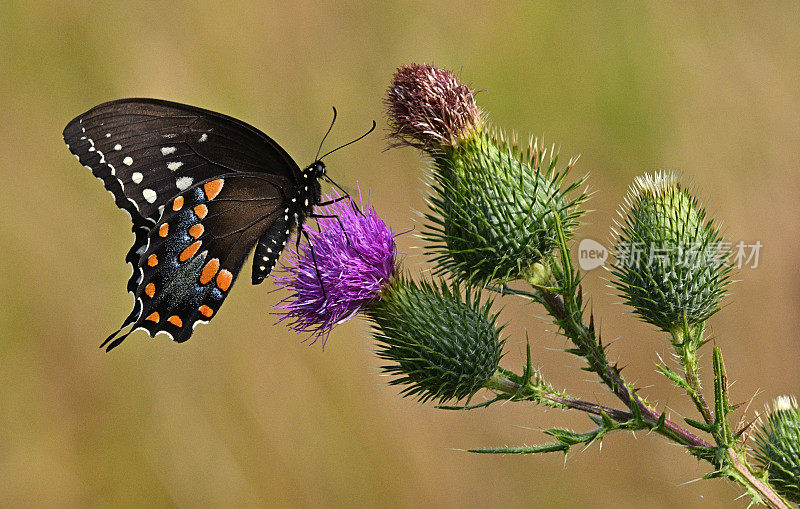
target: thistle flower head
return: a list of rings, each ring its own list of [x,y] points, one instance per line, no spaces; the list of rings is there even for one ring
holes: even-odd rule
[[[299,332],[310,332],[315,341],[321,337],[324,344],[333,326],[351,318],[365,306],[381,299],[397,270],[395,235],[376,213],[369,198],[363,213],[348,197],[320,209],[321,214],[337,217],[318,219],[319,231],[312,228],[305,228],[311,244],[302,244],[299,253],[290,250],[274,280],[278,285],[291,291],[291,295],[278,304],[280,321],[290,320],[290,328]],[[340,197],[337,192],[324,198],[333,201]]]
[[[462,139],[482,125],[482,112],[475,102],[473,92],[468,86],[461,84],[452,72],[424,64],[413,64],[399,67],[388,90],[386,102],[391,130],[390,135],[398,145],[406,144],[434,152],[444,145],[456,145]]]
[[[769,483],[782,495],[792,502],[800,503],[800,408],[794,397],[784,395],[775,399],[771,410],[767,409],[767,415],[766,422],[761,421],[759,430],[756,435],[756,456],[763,467],[767,470]]]
[[[479,292],[467,292],[463,299],[457,286],[449,286],[443,282],[438,286],[428,282],[418,283],[401,276],[396,278],[383,300],[368,308],[367,314],[374,324],[374,335],[379,347],[378,356],[388,362],[382,369],[385,373],[399,375],[389,383],[405,385],[404,396],[417,396],[422,402],[433,399],[441,402],[469,398],[482,388],[499,367],[503,341],[499,338],[502,328],[496,325],[497,315],[490,312],[491,301],[481,305]]]
[[[503,281],[524,278],[535,264],[543,263],[556,247],[556,223],[560,223],[569,238],[582,212],[578,206],[586,197],[585,193],[570,198],[569,193],[581,184],[581,179],[565,186],[564,178],[575,161],[570,161],[563,169],[557,169],[558,155],[533,140],[525,153],[509,144],[498,134],[481,133],[445,153],[435,156],[431,186],[434,194],[429,200],[431,212],[427,214],[428,226],[425,236],[432,244],[431,253],[440,270],[448,271],[458,280],[481,284],[492,281]]]
[[[726,265],[728,253],[719,230],[713,220],[706,220],[706,212],[695,197],[680,185],[679,177],[672,172],[656,173],[635,178],[619,214],[621,218],[614,229],[616,263],[612,268],[614,286],[621,292],[621,296],[643,320],[669,332],[674,332],[686,323],[691,326],[703,322],[717,311],[728,284],[731,267]]]

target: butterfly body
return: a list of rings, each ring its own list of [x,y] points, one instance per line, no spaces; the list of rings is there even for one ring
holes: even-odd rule
[[[73,154],[102,181],[115,200],[116,205],[130,214],[135,240],[125,260],[134,268],[127,287],[135,296],[134,308],[120,329],[103,342],[110,350],[139,328],[153,336],[163,332],[179,343],[188,339],[197,323],[207,323],[218,311],[250,251],[255,247],[252,274],[253,285],[261,282],[274,267],[292,232],[300,228],[321,200],[320,179],[325,176],[325,165],[319,160],[303,169],[273,140],[249,124],[221,114],[181,104],[151,99],[125,99],[99,105],[72,120],[64,130],[64,139]],[[118,338],[119,331],[130,325],[132,330]]]

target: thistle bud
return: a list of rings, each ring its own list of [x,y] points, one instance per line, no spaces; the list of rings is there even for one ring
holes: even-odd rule
[[[383,372],[398,376],[389,383],[404,385],[404,396],[416,396],[420,401],[435,400],[442,402],[472,397],[477,391],[483,388],[498,368],[503,342],[500,338],[502,328],[496,325],[497,315],[490,312],[491,302],[480,304],[480,294],[468,292],[463,300],[458,288],[442,283],[438,286],[426,282],[417,283],[405,277],[398,277],[381,300],[365,310],[374,324],[374,334],[378,347],[378,356],[388,362],[382,368]]]
[[[392,130],[390,136],[394,138],[397,144],[406,144],[430,151],[437,151],[444,145],[457,145],[459,140],[469,137],[470,133],[479,130],[483,124],[482,112],[475,103],[473,91],[467,86],[460,83],[452,72],[427,65],[412,64],[401,67],[397,70],[387,94],[386,105],[388,110],[389,124]]]
[[[768,408],[766,422],[760,421],[760,429],[756,435],[756,446],[755,450],[757,458],[768,474],[769,483],[783,496],[794,503],[800,503],[800,409],[794,397],[784,395],[775,399],[771,412]]]
[[[676,174],[656,172],[652,175],[646,174],[635,179],[619,214],[622,219],[614,229],[616,263],[611,269],[615,279],[612,284],[621,292],[621,296],[643,320],[673,334],[686,324],[693,326],[704,321],[715,313],[729,283],[730,266],[726,265],[728,250],[724,246],[719,230],[712,220],[707,220],[705,210],[699,205],[698,200],[682,187]]]
[[[429,201],[431,213],[427,214],[428,227],[424,234],[432,244],[431,250],[439,268],[448,271],[460,280],[476,283],[499,282],[522,278],[537,264],[544,264],[556,246],[556,222],[560,223],[569,238],[581,213],[576,206],[586,195],[570,200],[566,195],[577,183],[562,190],[562,180],[572,161],[562,173],[556,172],[557,156],[533,143],[524,155],[497,136],[484,133],[435,159],[432,184],[433,194]]]
[[[563,180],[572,161],[560,172],[556,170],[557,156],[533,141],[525,153],[505,141],[503,135],[489,130],[469,88],[459,83],[452,73],[429,66],[400,67],[389,90],[387,102],[392,135],[398,144],[407,144],[422,148],[434,159],[430,185],[433,189],[425,239],[433,243],[431,251],[440,271],[450,272],[457,280],[478,283],[522,278],[534,264],[544,262],[556,246],[556,222],[560,222],[568,238],[581,212],[576,208],[586,195],[571,199],[566,195],[578,186],[580,182],[564,187]]]

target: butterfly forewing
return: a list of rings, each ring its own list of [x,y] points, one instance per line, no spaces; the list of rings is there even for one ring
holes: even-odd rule
[[[100,178],[115,197],[116,204],[131,214],[135,224],[141,219],[154,223],[158,219],[163,205],[174,196],[197,182],[227,173],[238,172],[260,172],[279,175],[293,183],[300,173],[299,167],[277,143],[254,127],[228,116],[182,104],[150,99],[126,99],[102,104],[75,118],[64,130],[64,138],[73,153]]]
[[[163,215],[150,232],[146,249],[141,256],[137,269],[140,275],[134,310],[122,326],[132,325],[134,330],[142,327],[152,335],[163,331],[178,342],[187,340],[198,322],[205,323],[215,316],[234,283],[245,259],[260,236],[272,226],[283,211],[280,205],[284,201],[282,190],[286,183],[282,177],[257,174],[225,174],[224,176],[196,184],[167,203]],[[114,334],[107,340],[109,350],[120,343],[127,335],[114,339]]]

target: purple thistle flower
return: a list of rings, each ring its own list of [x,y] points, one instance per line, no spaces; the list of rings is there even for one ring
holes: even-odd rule
[[[345,199],[320,209],[318,213],[339,218],[318,218],[319,231],[312,228],[306,228],[313,250],[313,255],[308,243],[301,244],[299,253],[293,249],[287,253],[275,279],[278,285],[291,291],[291,295],[276,305],[282,315],[279,321],[290,320],[289,327],[298,332],[310,332],[314,342],[322,337],[323,347],[333,326],[350,319],[364,307],[380,299],[397,271],[395,235],[373,209],[369,195],[365,210],[359,189],[359,211],[351,199]],[[341,198],[337,193],[325,196],[325,201]]]

